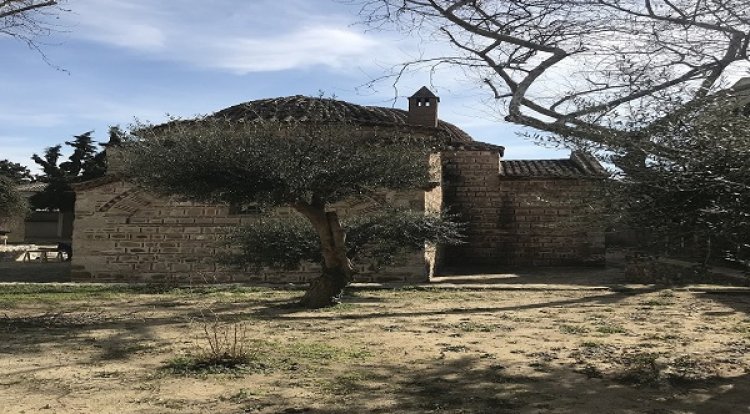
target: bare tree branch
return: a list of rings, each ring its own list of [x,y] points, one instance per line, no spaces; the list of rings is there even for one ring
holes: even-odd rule
[[[24,43],[31,49],[38,52],[42,56],[43,60],[52,66],[58,68],[49,61],[39,45],[39,38],[49,35],[57,29],[52,18],[65,10],[60,6],[66,0],[0,0],[0,37],[8,36]]]
[[[36,9],[57,5],[58,1],[51,0],[38,2],[34,1],[14,0],[7,0],[0,3],[0,19],[15,15],[20,15]]]
[[[732,68],[748,66],[748,46],[750,42],[750,2],[742,0],[348,0],[362,5],[362,15],[366,23],[374,27],[391,24],[408,31],[422,30],[444,39],[462,56],[441,60],[446,64],[479,70],[477,81],[488,87],[493,97],[503,103],[506,120],[574,139],[582,139],[601,144],[618,142],[617,151],[626,147],[637,148],[639,144],[623,142],[623,136],[635,141],[644,137],[637,130],[662,117],[674,108],[708,96],[725,86]],[[426,56],[408,63],[412,67],[428,61],[431,66],[441,62],[440,57]],[[619,122],[634,112],[643,115],[641,125]],[[542,95],[540,90],[553,92]]]

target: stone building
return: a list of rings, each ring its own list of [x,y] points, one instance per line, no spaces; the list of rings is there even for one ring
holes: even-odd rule
[[[574,152],[569,159],[503,161],[504,147],[476,141],[458,127],[438,119],[439,98],[424,87],[410,98],[408,111],[391,108],[361,106],[341,101],[299,96],[251,101],[222,110],[211,116],[241,122],[268,120],[330,123],[343,122],[367,127],[407,129],[417,136],[438,136],[451,144],[443,151],[430,157],[434,183],[428,191],[382,193],[382,198],[394,204],[427,211],[449,210],[468,223],[466,243],[458,246],[433,246],[403,259],[398,265],[375,270],[365,263],[359,265],[358,281],[425,281],[441,271],[477,266],[491,266],[499,270],[511,266],[545,266],[583,264],[602,264],[604,259],[604,233],[600,223],[586,213],[598,184],[606,173],[592,157]],[[218,238],[233,227],[256,219],[257,212],[226,205],[206,205],[155,196],[121,179],[115,170],[105,177],[76,185],[76,213],[73,237],[73,279],[79,281],[105,281],[288,282],[302,282],[319,275],[315,264],[304,265],[298,271],[247,273],[223,267],[215,262]],[[345,215],[372,208],[370,203],[350,203],[334,206],[339,213]],[[278,216],[296,214],[292,209],[278,208],[271,213]]]

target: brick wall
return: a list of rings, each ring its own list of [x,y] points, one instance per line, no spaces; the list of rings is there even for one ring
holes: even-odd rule
[[[425,281],[440,268],[467,267],[474,265],[528,266],[533,265],[604,264],[604,235],[602,223],[592,218],[587,209],[599,180],[579,178],[509,178],[499,174],[499,152],[460,150],[431,156],[430,161],[433,185],[429,190],[405,193],[385,192],[378,196],[381,202],[434,212],[447,208],[467,224],[466,244],[455,246],[426,246],[425,251],[406,256],[401,264],[383,269],[373,269],[369,263],[359,263],[357,281]],[[74,238],[73,280],[158,282],[173,280],[203,282],[304,282],[319,275],[318,265],[307,264],[294,271],[250,273],[222,267],[215,262],[220,237],[232,228],[255,219],[254,215],[231,215],[227,206],[203,205],[155,197],[124,182],[116,181],[77,192]],[[373,203],[361,202],[334,206],[343,217],[375,208]],[[272,213],[278,216],[297,214],[291,208],[278,208]]]
[[[96,187],[77,191],[76,218],[74,223],[72,276],[75,281],[116,282],[164,282],[168,281],[193,282],[262,282],[271,283],[304,282],[319,275],[319,266],[307,263],[295,271],[250,273],[220,266],[215,260],[221,236],[234,227],[255,219],[254,215],[231,215],[228,206],[207,205],[156,197],[121,181],[117,181]],[[419,252],[404,258],[399,265],[376,271],[367,263],[358,265],[357,281],[420,281],[425,279],[424,254]],[[383,198],[396,205],[421,207],[424,203],[422,192],[398,193],[382,193]],[[342,216],[373,208],[369,203],[355,203],[336,206]],[[272,214],[280,216],[296,214],[291,208],[278,208]]]
[[[429,160],[430,188],[425,191],[424,196],[424,210],[429,213],[439,213],[444,210],[443,181],[442,158],[441,154],[431,154]],[[425,247],[425,260],[426,272],[429,277],[434,276],[442,265],[443,247],[428,243]]]
[[[466,244],[458,246],[447,246],[442,256],[446,267],[481,265],[505,265],[518,266],[541,265],[604,264],[604,232],[600,223],[592,218],[586,207],[592,199],[592,191],[597,185],[596,179],[554,178],[506,178],[499,174],[499,153],[491,151],[456,151],[443,153],[444,202],[455,213],[460,214],[462,220],[468,223]]]

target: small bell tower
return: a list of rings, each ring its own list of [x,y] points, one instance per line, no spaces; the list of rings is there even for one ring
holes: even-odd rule
[[[408,120],[408,124],[418,126],[422,126],[435,128],[438,124],[438,106],[440,98],[424,86],[413,95],[409,99]]]

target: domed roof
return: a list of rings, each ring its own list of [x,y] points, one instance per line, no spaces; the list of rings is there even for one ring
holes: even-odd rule
[[[423,130],[427,128],[407,124],[408,112],[400,109],[371,106],[362,106],[343,101],[325,98],[319,98],[297,95],[295,96],[255,100],[229,107],[213,114],[210,118],[220,118],[232,121],[249,122],[268,121],[330,123],[352,123],[363,126],[408,127]],[[444,134],[453,142],[469,143],[474,141],[466,132],[454,125],[443,121],[438,121],[438,133]]]

